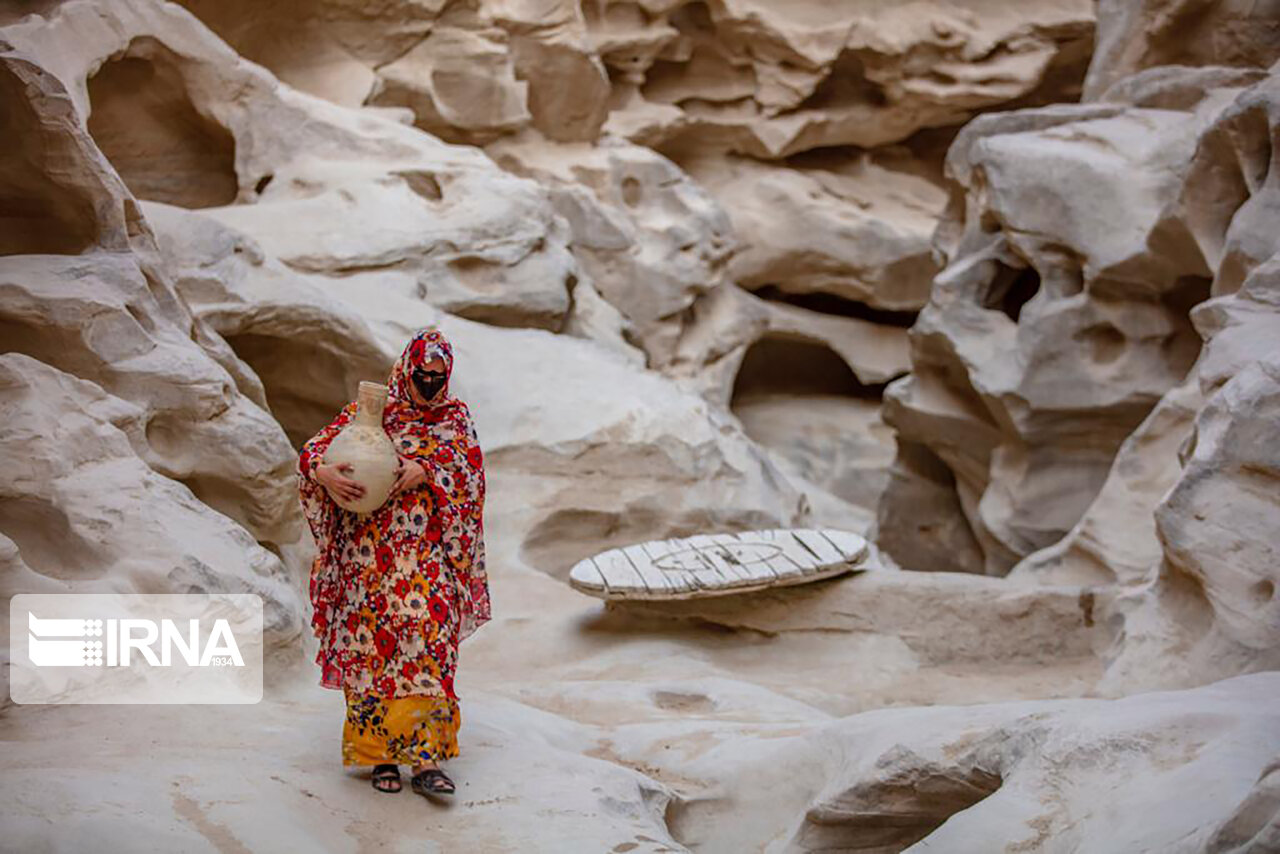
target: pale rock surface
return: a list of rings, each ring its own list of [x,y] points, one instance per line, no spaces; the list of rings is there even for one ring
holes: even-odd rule
[[[1094,101],[1120,79],[1144,70],[1160,66],[1200,66],[1265,67],[1280,59],[1280,4],[1272,0],[1253,2],[1246,0],[1210,0],[1206,2],[1180,3],[1167,0],[1100,0],[1098,7],[1098,38],[1084,83],[1083,98]]]
[[[731,151],[763,159],[776,159],[815,148],[848,145],[870,148],[900,141],[925,128],[960,124],[981,110],[1026,99],[1072,100],[1086,65],[1093,29],[1093,4],[1040,2],[997,6],[975,3],[918,3],[894,6],[851,0],[833,5],[810,2],[768,3],[757,0],[715,0],[709,3],[644,5],[615,1],[597,5],[587,24],[615,78],[613,108],[604,129],[663,150]]]
[[[317,276],[296,272],[270,255],[248,234],[228,228],[206,212],[195,212],[155,202],[141,202],[141,207],[156,235],[163,259],[185,301],[249,364],[263,384],[272,415],[284,429],[294,447],[298,447],[346,401],[354,400],[359,381],[386,377],[397,352],[377,341],[365,320],[315,282]]]
[[[1278,256],[1253,271],[1238,294],[1209,301],[1195,313],[1208,341],[1198,370],[1199,390],[1208,400],[1196,416],[1176,481],[1155,507],[1155,531],[1162,552],[1139,582],[1129,586],[1115,605],[1122,624],[1101,689],[1115,694],[1132,686],[1175,686],[1199,684],[1217,674],[1278,668],[1280,607],[1275,520],[1280,508],[1275,490],[1266,487],[1279,473],[1276,427],[1280,422],[1280,264]]]
[[[1153,515],[1157,505],[1182,475],[1179,454],[1193,434],[1194,419],[1203,402],[1195,375],[1169,392],[1120,447],[1103,486],[1080,521],[1061,540],[1022,559],[1007,576],[1012,580],[1031,579],[1044,583],[1114,584],[1131,585],[1142,581],[1163,555]]]
[[[344,0],[297,0],[266,4],[245,0],[181,0],[183,4],[242,55],[262,65],[294,88],[352,107],[370,103],[411,107],[417,125],[445,140],[478,143],[531,126],[552,141],[594,140],[607,115],[610,87],[607,74],[592,45],[579,4],[490,0],[481,3],[451,4],[434,0],[403,0],[374,4]]]
[[[924,544],[914,568],[997,570],[1075,526],[1061,556],[1002,579],[943,572],[895,572],[888,554],[873,573],[714,602],[609,609],[563,583],[574,559],[617,544],[724,529],[864,523],[875,478],[841,478],[888,447],[876,424],[879,385],[906,370],[901,326],[752,296],[732,281],[732,227],[722,205],[671,162],[630,143],[547,146],[596,139],[612,96],[611,128],[675,152],[693,143],[774,158],[813,146],[896,138],[991,107],[1072,97],[1090,40],[1092,4],[823,6],[718,0],[705,4],[301,0],[276,4],[187,2],[237,47],[328,102],[297,93],[220,43],[177,5],[71,0],[0,20],[27,58],[0,54],[0,119],[17,143],[0,154],[4,206],[0,266],[0,398],[13,481],[0,489],[0,560],[10,589],[99,585],[236,584],[264,592],[275,637],[265,702],[251,707],[8,707],[0,720],[9,765],[0,793],[8,842],[125,849],[142,837],[170,850],[528,850],[532,839],[582,851],[806,851],[853,839],[865,850],[991,851],[1269,850],[1276,836],[1276,674],[1252,674],[1188,691],[1104,700],[1055,699],[1207,682],[1241,671],[1275,668],[1275,400],[1274,94],[1255,69],[1154,73],[1110,86],[1107,102],[1009,113],[976,121],[958,138],[949,173],[959,184],[936,240],[948,264],[909,343],[917,372],[889,395],[899,448],[879,536],[893,556]],[[412,330],[435,323],[457,344],[456,390],[471,405],[490,466],[486,526],[496,619],[462,649],[463,740],[455,805],[438,814],[407,793],[390,800],[339,767],[340,695],[317,688],[303,596],[308,549],[297,512],[291,443],[327,422],[359,379],[379,379]],[[931,168],[888,176],[883,153],[786,162],[804,181],[767,172],[799,206],[802,186],[823,193],[823,263],[850,274],[876,217],[895,222],[903,241],[868,270],[920,263]],[[401,80],[416,109],[364,107],[386,65],[411,54],[433,73]],[[435,38],[471,46],[486,70],[448,68],[415,47]],[[845,292],[873,304],[917,291],[913,269]],[[450,138],[484,139],[502,163],[410,128],[433,110]],[[840,197],[869,203],[851,243],[833,247]],[[799,390],[777,395],[778,345],[802,353]],[[829,444],[843,427],[877,449]],[[1216,297],[1185,319],[1191,295]]]
[[[531,117],[527,107],[527,83],[518,80],[505,34],[493,27],[477,31],[459,28],[434,28],[425,38],[404,54],[377,68],[377,81],[367,101],[373,105],[405,107],[413,111],[415,125],[439,138],[458,143],[481,144],[527,125]]]
[[[225,224],[250,233],[266,250],[297,271],[349,278],[370,277],[392,289],[418,293],[449,311],[491,322],[559,328],[570,306],[569,286],[578,266],[566,247],[567,230],[539,186],[503,172],[477,149],[448,145],[394,121],[341,108],[285,88],[261,69],[240,59],[181,8],[140,0],[114,3],[109,27],[93,2],[66,2],[49,19],[30,18],[5,30],[13,41],[47,60],[50,70],[67,83],[79,110],[89,115],[89,131],[138,198],[206,210]],[[77,44],[75,52],[57,49],[67,42]]]
[[[1158,851],[1180,854],[1210,850],[1265,851],[1274,834],[1274,784],[1266,780],[1280,746],[1280,727],[1274,698],[1280,689],[1280,675],[1268,673],[1230,679],[1190,691],[1141,694],[1118,700],[1062,700],[950,708],[880,710],[837,720],[767,746],[719,745],[695,760],[685,773],[729,762],[734,768],[723,785],[672,810],[681,840],[697,850],[735,852],[760,839],[771,840],[763,850],[785,852],[840,850],[974,853],[995,851],[1100,852]],[[766,782],[783,778],[804,809],[779,811],[777,787]]]
[[[409,106],[419,126],[451,141],[482,142],[529,128],[556,141],[593,141],[605,130],[653,147],[729,150],[767,159],[835,145],[877,146],[903,140],[922,128],[959,124],[982,109],[1028,102],[1075,99],[1088,59],[1094,16],[1092,4],[1037,2],[997,8],[981,2],[926,2],[899,8],[860,0],[845,0],[833,8],[809,2],[771,3],[716,0],[710,3],[538,2],[495,0],[466,4],[398,1],[371,6],[344,0],[294,0],[264,5],[243,0],[183,0],[183,4],[241,53],[301,90],[350,106],[375,103]]]
[[[885,382],[903,375],[910,367],[906,329],[765,300],[729,283],[714,289],[693,304],[668,373],[718,406],[731,408],[752,438],[771,451],[780,467],[805,488],[815,509],[821,503],[827,523],[863,531],[886,482],[886,470],[893,457],[892,434],[880,418],[879,394]]]
[[[981,117],[964,128],[948,154],[948,171],[967,192],[956,198],[937,235],[949,263],[935,281],[930,302],[911,331],[913,372],[887,390],[885,417],[917,454],[925,452],[949,468],[960,508],[983,554],[985,572],[1004,575],[1020,558],[1059,539],[1078,522],[1104,483],[1117,450],[1167,391],[1182,381],[1197,356],[1200,339],[1186,318],[1189,307],[1208,296],[1214,267],[1188,234],[1201,212],[1181,199],[1199,141],[1241,90],[1222,89],[1185,111],[1096,106],[1052,108]],[[927,537],[902,543],[891,553],[903,566],[947,566],[945,541]],[[889,529],[910,510],[910,478],[892,482],[880,509],[880,528]]]
[[[1011,574],[1017,578],[1118,584],[1113,611],[1105,616],[1118,627],[1101,691],[1117,694],[1135,689],[1197,685],[1221,675],[1275,667],[1276,516],[1280,508],[1258,480],[1277,468],[1270,452],[1280,341],[1280,260],[1271,228],[1277,203],[1272,159],[1259,144],[1276,128],[1276,84],[1273,76],[1244,90],[1203,135],[1181,195],[1195,241],[1216,272],[1211,290],[1218,295],[1196,307],[1190,314],[1206,344],[1186,381],[1168,393],[1120,450],[1104,488],[1080,522],[1062,541],[1025,559]]]
[[[83,579],[88,584],[121,583],[139,590],[246,587],[264,595],[270,628],[285,644],[298,638],[302,597],[292,582],[295,543],[302,533],[290,470],[292,452],[278,424],[263,409],[262,385],[219,337],[188,311],[159,264],[155,243],[137,204],[85,132],[62,83],[22,54],[6,48],[0,55],[0,88],[4,116],[25,146],[14,148],[1,174],[12,227],[0,263],[0,324],[5,342],[6,486],[0,530],[16,549],[6,551],[10,582],[60,590]],[[50,176],[42,178],[27,164],[47,162]],[[121,566],[128,581],[104,582]],[[50,243],[54,234],[76,242]]]
[[[301,592],[280,558],[254,540],[246,528],[216,509],[219,497],[207,495],[208,484],[176,476],[156,463],[154,413],[109,393],[94,382],[78,378],[19,352],[0,355],[0,416],[5,426],[6,477],[0,493],[0,533],[15,546],[0,562],[6,599],[17,593],[191,592],[196,591],[252,593],[262,596],[268,644],[276,646],[298,643],[303,628]],[[4,609],[4,636],[8,637],[9,612]],[[244,487],[229,479],[227,490]]]
[[[692,177],[710,190],[729,213],[742,248],[729,264],[729,277],[751,291],[769,285],[785,293],[825,293],[889,311],[916,311],[924,306],[936,268],[929,240],[947,199],[940,178],[929,174],[909,151],[880,151],[841,157],[831,155],[778,165],[744,158],[706,155],[681,160]]]
[[[733,411],[750,437],[774,453],[781,468],[801,482],[811,483],[844,502],[866,512],[866,518],[853,527],[861,530],[873,517],[881,493],[888,483],[888,469],[894,459],[893,432],[882,422],[879,402],[832,395],[791,395],[778,393],[743,397],[735,402]]]
[[[593,286],[627,321],[626,333],[646,353],[649,365],[659,368],[671,362],[684,315],[697,298],[725,280],[726,264],[736,243],[727,214],[714,198],[667,158],[648,149],[616,139],[603,139],[599,145],[574,144],[552,145],[528,136],[494,143],[487,151],[507,171],[530,178],[548,188],[554,209],[569,222],[571,249]]]

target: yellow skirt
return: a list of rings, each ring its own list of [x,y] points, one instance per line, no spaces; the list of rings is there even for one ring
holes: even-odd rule
[[[459,755],[457,735],[461,722],[459,705],[442,694],[391,698],[361,694],[345,689],[347,709],[342,738],[342,758],[344,766],[390,763],[413,765],[429,761],[441,761]]]

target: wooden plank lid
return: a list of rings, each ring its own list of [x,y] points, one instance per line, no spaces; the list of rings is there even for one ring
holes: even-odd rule
[[[570,571],[570,586],[586,594],[604,599],[680,599],[736,593],[809,582],[851,571],[867,560],[869,545],[861,535],[832,529],[771,529],[653,541],[611,549],[578,562]]]

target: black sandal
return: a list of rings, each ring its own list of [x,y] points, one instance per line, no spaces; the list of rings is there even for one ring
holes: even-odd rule
[[[411,779],[412,791],[423,795],[438,794],[453,794],[456,790],[453,782],[444,771],[438,768],[431,768],[414,775]]]
[[[400,770],[396,764],[384,763],[375,766],[371,775],[372,785],[376,790],[386,793],[396,793],[402,790]],[[395,781],[395,787],[383,787],[388,781]]]

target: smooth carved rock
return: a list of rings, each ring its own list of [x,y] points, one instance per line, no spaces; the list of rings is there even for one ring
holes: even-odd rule
[[[374,105],[407,107],[413,111],[417,126],[448,142],[482,144],[528,124],[531,118],[527,105],[527,83],[518,80],[503,33],[477,33],[456,29],[442,29],[433,32],[411,50],[394,61],[378,68],[378,80],[367,102]]]
[[[349,401],[355,399],[359,382],[370,377],[385,379],[396,356],[395,342],[381,343],[362,316],[331,291],[351,283],[330,283],[324,276],[297,272],[270,255],[251,236],[222,224],[208,214],[152,202],[142,202],[147,222],[155,231],[164,264],[172,276],[177,291],[196,314],[221,336],[250,368],[262,387],[259,403],[268,408],[296,448],[309,438]]]
[[[878,152],[843,158],[833,155],[780,165],[763,163],[740,157],[708,156],[683,158],[682,164],[693,178],[708,188],[729,213],[742,248],[729,263],[729,277],[750,291],[770,286],[786,293],[826,293],[875,308],[896,311],[915,311],[924,306],[937,266],[932,256],[930,238],[947,199],[939,176],[932,176],[911,153]]]
[[[736,244],[727,214],[715,199],[670,160],[650,150],[617,139],[595,146],[550,144],[536,138],[524,137],[495,143],[486,150],[504,168],[548,186],[554,208],[570,225],[570,248],[593,287],[625,318],[627,339],[644,350],[651,366],[660,368],[672,362],[687,311],[697,298],[724,281],[727,262]]]
[[[116,203],[124,191],[119,179],[97,153],[91,140],[79,129],[73,101],[60,81],[27,56],[15,51],[9,43],[0,38],[0,127],[7,141],[0,153],[0,184],[5,190],[5,202],[0,211],[0,256],[22,254],[76,254],[96,244],[119,250],[127,245],[129,232],[139,228],[140,214],[131,199]]]
[[[660,540],[612,549],[576,563],[569,573],[569,584],[586,594],[609,600],[666,600],[730,594],[803,583],[842,574],[857,568],[868,557],[868,544],[861,536],[847,532],[823,529],[776,529]]]
[[[1237,93],[1202,135],[1180,196],[1193,240],[1214,270],[1213,297],[1195,308],[1191,316],[1205,344],[1186,381],[1170,391],[1122,447],[1103,488],[1078,525],[1060,544],[1027,557],[1013,572],[1015,577],[1104,583],[1114,577],[1123,592],[1100,615],[1117,628],[1101,690],[1114,695],[1138,689],[1195,685],[1228,674],[1275,666],[1277,611],[1273,523],[1280,510],[1270,489],[1260,486],[1280,470],[1273,453],[1280,333],[1280,257],[1272,223],[1278,203],[1268,142],[1275,132],[1280,91],[1273,76]]]
[[[1146,69],[1161,66],[1223,66],[1265,68],[1280,58],[1280,9],[1274,1],[1257,3],[1246,0],[1212,0],[1190,4],[1161,0],[1102,0],[1098,5],[1098,40],[1084,83],[1083,98],[1095,100],[1120,79]]]
[[[170,584],[225,590],[229,579],[264,596],[268,609],[268,630],[285,643],[298,637],[302,607],[296,591],[282,580],[295,565],[291,550],[302,532],[289,471],[293,454],[280,428],[262,408],[263,390],[250,369],[177,298],[138,204],[86,132],[76,99],[63,82],[22,54],[7,49],[0,56],[0,112],[24,131],[26,168],[0,172],[0,196],[28,201],[11,209],[20,213],[0,264],[0,324],[5,342],[5,447],[13,447],[0,530],[17,548],[5,552],[15,580],[42,587],[41,577],[89,582],[117,572],[149,589]],[[44,230],[60,218],[76,242],[51,246]],[[51,164],[51,181],[34,180],[32,165]]]
[[[33,16],[6,29],[7,36],[37,56],[68,85],[78,110],[91,116],[97,108],[106,154],[120,158],[125,181],[139,198],[202,209],[230,227],[250,233],[268,253],[298,271],[336,277],[359,289],[363,284],[419,294],[450,311],[492,323],[560,328],[570,307],[570,287],[578,265],[567,249],[565,226],[538,185],[505,173],[475,149],[453,146],[381,116],[341,108],[283,87],[263,70],[240,59],[180,7],[135,0],[112,4],[113,26],[105,27],[97,4],[84,0],[63,4],[47,18]],[[209,154],[205,131],[216,124],[218,138],[232,140],[234,159]],[[139,140],[162,156],[136,159],[131,153]],[[199,131],[174,136],[173,126],[196,126]],[[146,120],[121,121],[131,110]]]
[[[265,625],[270,645],[297,644],[303,627],[301,598],[280,558],[262,545],[204,489],[215,484],[199,475],[182,477],[156,456],[156,413],[25,354],[12,352],[0,355],[0,418],[3,422],[6,476],[0,491],[0,544],[0,564],[4,594],[108,589],[119,592],[248,591],[263,597]],[[193,436],[234,449],[225,438],[214,437],[193,418]],[[245,488],[230,479],[222,488],[230,505]],[[271,436],[259,426],[259,439]]]
[[[295,0],[265,5],[244,0],[182,0],[185,5],[245,57],[263,65],[293,87],[347,106],[370,104],[410,107],[418,126],[448,141],[479,143],[531,126],[551,140],[595,140],[607,115],[610,90],[608,74],[593,48],[578,4],[489,2],[459,6],[433,0],[373,5],[345,0]]]
[[[962,852],[1077,850],[1113,854],[1137,850],[1266,851],[1274,838],[1275,758],[1280,748],[1280,720],[1274,700],[1280,679],[1274,672],[1227,679],[1195,690],[1140,694],[1116,700],[1078,699],[1010,702],[947,708],[884,709],[846,717],[764,748],[685,761],[686,774],[694,774],[714,761],[733,770],[718,777],[720,797],[700,812],[699,831],[734,849],[749,847],[753,840],[784,837],[781,850],[797,852],[843,850],[864,852],[933,851]],[[775,787],[759,783],[760,774],[789,779],[807,795],[803,815],[769,809],[779,796]],[[1214,786],[1187,786],[1185,780],[1215,780]]]
[[[1216,259],[1188,237],[1215,207],[1187,203],[1182,194],[1195,174],[1197,145],[1240,91],[1224,88],[1183,111],[1124,108],[1105,105],[1027,111],[981,117],[962,130],[948,154],[948,171],[967,192],[956,195],[936,237],[948,260],[911,334],[913,373],[886,390],[885,416],[903,441],[925,449],[950,470],[959,507],[981,549],[986,573],[1004,574],[1023,557],[1058,540],[1079,521],[1102,487],[1119,447],[1169,389],[1181,382],[1198,354],[1200,339],[1187,318],[1189,308],[1209,295]],[[950,549],[934,536],[885,544],[899,564],[923,568],[945,566]],[[910,501],[892,481],[881,506],[881,529],[888,530],[905,515]]]
[[[995,15],[985,5],[928,3],[899,9],[860,3],[828,15],[809,3],[767,4],[728,2],[638,5],[630,2],[529,3],[492,0],[466,5],[396,2],[373,7],[344,0],[299,0],[265,6],[244,1],[182,0],[245,57],[264,65],[292,85],[342,104],[391,103],[412,107],[419,125],[447,139],[478,141],[532,127],[550,140],[595,141],[603,130],[647,145],[735,151],[768,160],[835,145],[879,146],[905,139],[923,128],[960,124],[979,110],[1019,101],[1074,100],[1086,66],[1093,29],[1093,5],[1079,0],[1067,4],[1036,1]]]
[[[1140,687],[1191,686],[1225,674],[1278,667],[1280,604],[1274,522],[1280,509],[1275,490],[1266,485],[1280,477],[1280,460],[1276,453],[1280,415],[1280,259],[1279,255],[1252,271],[1238,294],[1213,299],[1198,309],[1195,315],[1208,340],[1193,380],[1207,401],[1194,418],[1193,432],[1176,459],[1164,463],[1178,468],[1176,481],[1154,508],[1155,533],[1161,550],[1140,581],[1114,607],[1119,630],[1101,690],[1113,693]]]
[[[903,140],[923,128],[960,124],[979,110],[1024,98],[1072,100],[1085,67],[1093,26],[1093,8],[1087,3],[1026,3],[997,15],[965,5],[918,4],[896,7],[853,6],[830,16],[808,2],[777,4],[715,2],[678,5],[660,16],[643,14],[631,4],[607,3],[588,21],[594,38],[605,47],[604,62],[616,71],[615,107],[604,128],[660,149],[728,150],[763,159],[776,159],[815,148],[848,145],[870,148]]]

